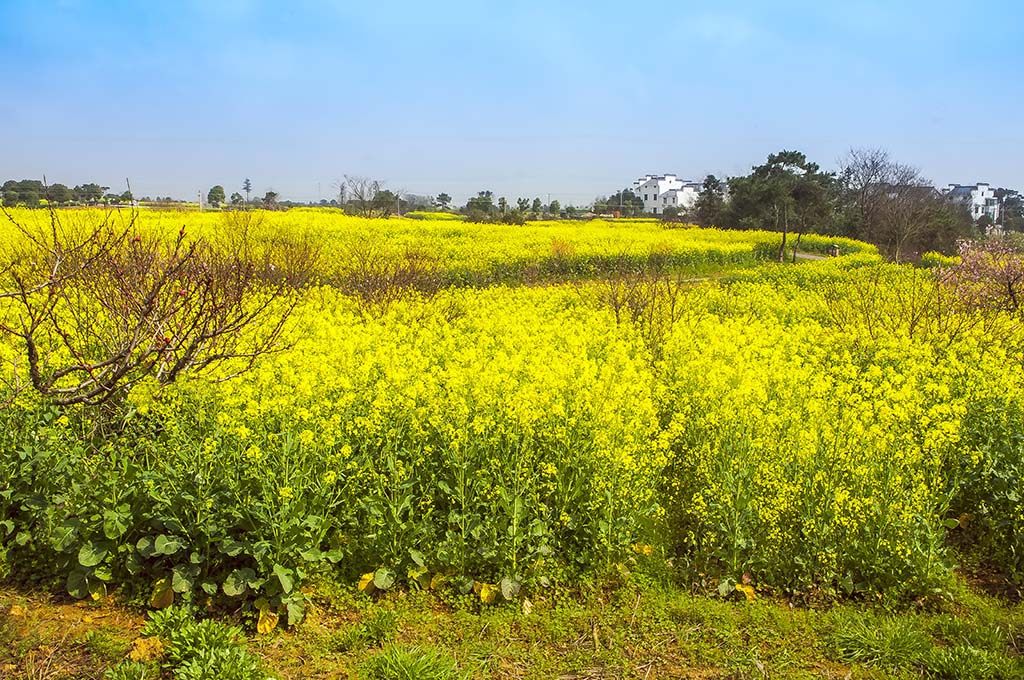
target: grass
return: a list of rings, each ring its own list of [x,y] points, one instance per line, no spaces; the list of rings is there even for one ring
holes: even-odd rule
[[[784,600],[727,601],[662,586],[598,588],[585,592],[537,592],[515,605],[485,606],[472,596],[401,591],[374,598],[358,593],[352,585],[324,581],[314,586],[309,617],[299,628],[253,637],[251,621],[246,646],[278,678],[350,678],[361,680],[479,678],[507,679],[700,678],[961,678],[981,680],[1024,677],[1024,607],[961,586],[953,599],[942,601],[929,610],[888,610],[861,601],[799,608]],[[0,678],[97,678],[121,661],[147,619],[144,613],[121,608],[112,601],[74,604],[48,596],[0,588]]]
[[[898,617],[875,618],[856,618],[839,622],[836,630],[830,637],[836,657],[845,662],[856,662],[867,665],[893,669],[912,666],[924,658],[932,646],[930,638],[924,631],[914,627],[907,626],[905,621]]]
[[[454,661],[450,658],[434,649],[413,646],[408,648],[392,646],[369,658],[361,670],[366,680],[455,680],[460,677]]]

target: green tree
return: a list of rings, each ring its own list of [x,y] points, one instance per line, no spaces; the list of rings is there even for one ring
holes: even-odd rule
[[[526,220],[525,214],[517,209],[512,209],[505,215],[501,219],[502,222],[506,224],[517,225],[521,225],[525,224]]]
[[[214,207],[219,207],[225,200],[225,191],[222,185],[215,185],[208,191],[207,200],[210,205]]]
[[[277,207],[278,203],[279,194],[272,190],[268,190],[265,194],[261,201],[262,205],[268,209],[272,209]]]
[[[538,198],[534,198],[531,207],[531,211],[535,216],[539,216],[543,211],[543,206],[541,200]]]
[[[621,216],[626,217],[631,217],[641,215],[644,213],[643,200],[630,189],[623,189],[606,198],[596,200],[594,204],[594,211],[600,214],[609,213],[617,213]]]
[[[24,179],[17,183],[17,186],[19,193],[26,192],[36,193],[36,195],[41,197],[46,195],[46,188],[41,180],[34,180]]]
[[[494,213],[495,209],[493,198],[493,192],[489,191],[481,191],[474,197],[470,198],[467,202],[466,208],[467,212],[473,210],[477,210],[489,215]]]
[[[493,200],[493,192],[489,191],[480,191],[476,196],[469,199],[464,209],[468,221],[475,222],[486,222],[493,221],[493,216],[497,210]]]
[[[132,203],[134,199],[133,195],[130,190],[127,190],[118,197],[118,201],[123,204],[128,204]]]
[[[76,186],[73,190],[75,201],[82,203],[92,205],[99,203],[105,193],[109,188],[93,183],[89,183]]]
[[[442,192],[437,195],[435,199],[435,202],[438,208],[442,211],[447,211],[452,201],[452,197],[446,193]]]
[[[236,206],[244,204],[244,198],[241,194],[237,192],[233,192],[230,197],[230,203]]]
[[[21,204],[31,207],[36,207],[40,204],[40,199],[48,196],[46,188],[42,182],[38,180],[23,179],[19,181],[13,180],[9,180],[4,183],[2,189],[4,196],[4,205],[16,205]]]
[[[790,230],[798,232],[793,258],[802,236],[809,227],[826,222],[829,217],[829,200],[833,177],[828,173],[821,173],[818,164],[809,161],[802,152],[784,150],[768,156],[766,163],[754,167],[750,175],[730,179],[732,218],[741,226],[751,228],[763,228],[767,225],[782,233],[778,258],[780,262],[784,260]]]
[[[372,213],[386,218],[391,216],[400,206],[400,201],[399,197],[395,192],[385,189],[381,189],[376,192],[370,202],[370,209]]]
[[[660,219],[664,222],[669,222],[673,223],[681,221],[681,217],[683,213],[682,209],[677,206],[668,206],[664,208]]]
[[[693,222],[703,227],[721,226],[725,209],[724,183],[713,175],[707,175],[704,180],[697,198],[690,212]]]
[[[1012,231],[1024,231],[1024,197],[1016,190],[1001,188],[995,189],[995,195],[1000,204],[1000,222],[1005,230]]]
[[[559,201],[554,200],[550,202],[548,208],[548,212],[557,218],[561,213],[561,207]]]
[[[251,202],[250,197],[252,189],[252,183],[249,178],[245,178],[243,182],[242,188],[245,193],[246,199],[247,204]]]
[[[71,190],[64,184],[57,183],[48,187],[46,193],[47,199],[52,203],[59,205],[68,203],[72,201],[74,196]]]

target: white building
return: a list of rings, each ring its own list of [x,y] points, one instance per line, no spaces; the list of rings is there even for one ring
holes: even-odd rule
[[[999,224],[1001,215],[999,201],[995,195],[995,191],[986,183],[979,183],[975,185],[948,184],[942,192],[949,199],[964,204],[970,212],[972,219],[977,220],[984,216],[991,218],[993,224]]]
[[[698,194],[701,188],[701,183],[682,180],[672,173],[664,175],[645,175],[634,182],[634,192],[643,202],[645,212],[656,214],[663,214],[666,208],[671,207],[687,210],[696,202]]]

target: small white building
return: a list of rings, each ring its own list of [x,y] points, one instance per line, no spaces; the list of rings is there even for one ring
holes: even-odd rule
[[[634,182],[634,192],[643,202],[645,211],[656,215],[663,214],[666,208],[671,207],[687,210],[695,203],[702,185],[698,182],[682,180],[672,173],[663,175],[645,175]]]
[[[973,185],[948,184],[942,192],[949,199],[964,204],[970,212],[972,219],[977,220],[984,216],[991,218],[993,224],[999,224],[1001,215],[999,201],[995,195],[995,191],[986,182]]]

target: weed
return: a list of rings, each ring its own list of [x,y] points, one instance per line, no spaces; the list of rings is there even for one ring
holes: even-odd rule
[[[965,645],[959,645],[954,647],[934,650],[927,659],[928,677],[938,680],[998,680],[1011,677],[1011,670],[1007,659],[998,657],[986,651]]]
[[[123,662],[108,670],[104,675],[104,680],[154,680],[159,676],[159,672],[147,665],[142,663],[130,661],[131,662]]]
[[[459,678],[454,661],[445,655],[433,649],[418,647],[405,648],[396,646],[391,646],[368,660],[364,667],[363,677],[367,680],[455,680]]]
[[[906,619],[886,618],[884,619],[856,619],[843,622],[833,634],[831,641],[838,658],[846,662],[855,662],[888,668],[905,668],[918,665],[925,659],[931,647],[930,636],[918,629],[909,625]]]
[[[335,632],[328,637],[326,644],[329,651],[341,653],[364,647],[379,646],[393,638],[398,629],[398,621],[397,614],[392,610],[379,608],[374,610],[359,623],[349,625]]]
[[[189,612],[183,609],[171,607],[154,613],[143,631],[144,635],[159,637],[167,646],[163,664],[179,680],[262,680],[266,677],[257,658],[249,653],[240,642],[241,628],[227,626],[213,620],[195,621]],[[135,662],[122,662],[108,673],[108,680],[126,680],[146,677],[146,666]]]
[[[131,645],[106,629],[90,630],[84,640],[85,648],[93,655],[109,662],[115,662],[125,657]]]

